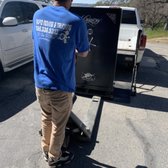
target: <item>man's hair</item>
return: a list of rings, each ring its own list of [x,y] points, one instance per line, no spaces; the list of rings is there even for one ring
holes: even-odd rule
[[[56,0],[55,1],[63,3],[68,1],[66,0]]]

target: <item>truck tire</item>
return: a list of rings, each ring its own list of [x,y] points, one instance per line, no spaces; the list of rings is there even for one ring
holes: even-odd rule
[[[0,64],[0,80],[3,78],[4,74],[4,72],[3,67],[1,61]]]

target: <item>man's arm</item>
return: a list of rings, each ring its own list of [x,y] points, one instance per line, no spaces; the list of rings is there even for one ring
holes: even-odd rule
[[[75,53],[76,57],[78,56],[83,57],[87,57],[88,54],[90,49],[90,46],[88,38],[88,32],[86,24],[84,21],[84,20],[81,19],[79,25],[77,35],[77,40]]]

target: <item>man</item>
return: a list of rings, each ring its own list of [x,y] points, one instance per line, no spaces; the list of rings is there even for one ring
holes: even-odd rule
[[[41,108],[42,114],[42,139],[41,144],[42,150],[46,160],[48,161],[49,166],[60,166],[70,162],[73,158],[73,153],[66,151],[60,151],[64,140],[65,133],[65,129],[70,113],[72,106],[72,94],[75,90],[75,60],[76,62],[75,54],[77,50],[77,56],[86,57],[89,49],[89,45],[86,25],[80,17],[73,14],[68,10],[72,4],[72,0],[56,0],[53,2],[53,6],[49,6],[37,11],[34,16],[33,21],[33,33],[32,31],[34,42],[34,75],[36,90],[36,94]]]

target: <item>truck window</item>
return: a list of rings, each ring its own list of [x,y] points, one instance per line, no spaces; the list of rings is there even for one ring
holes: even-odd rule
[[[137,24],[136,16],[135,11],[133,11],[123,10],[122,19],[122,23],[127,24]]]

